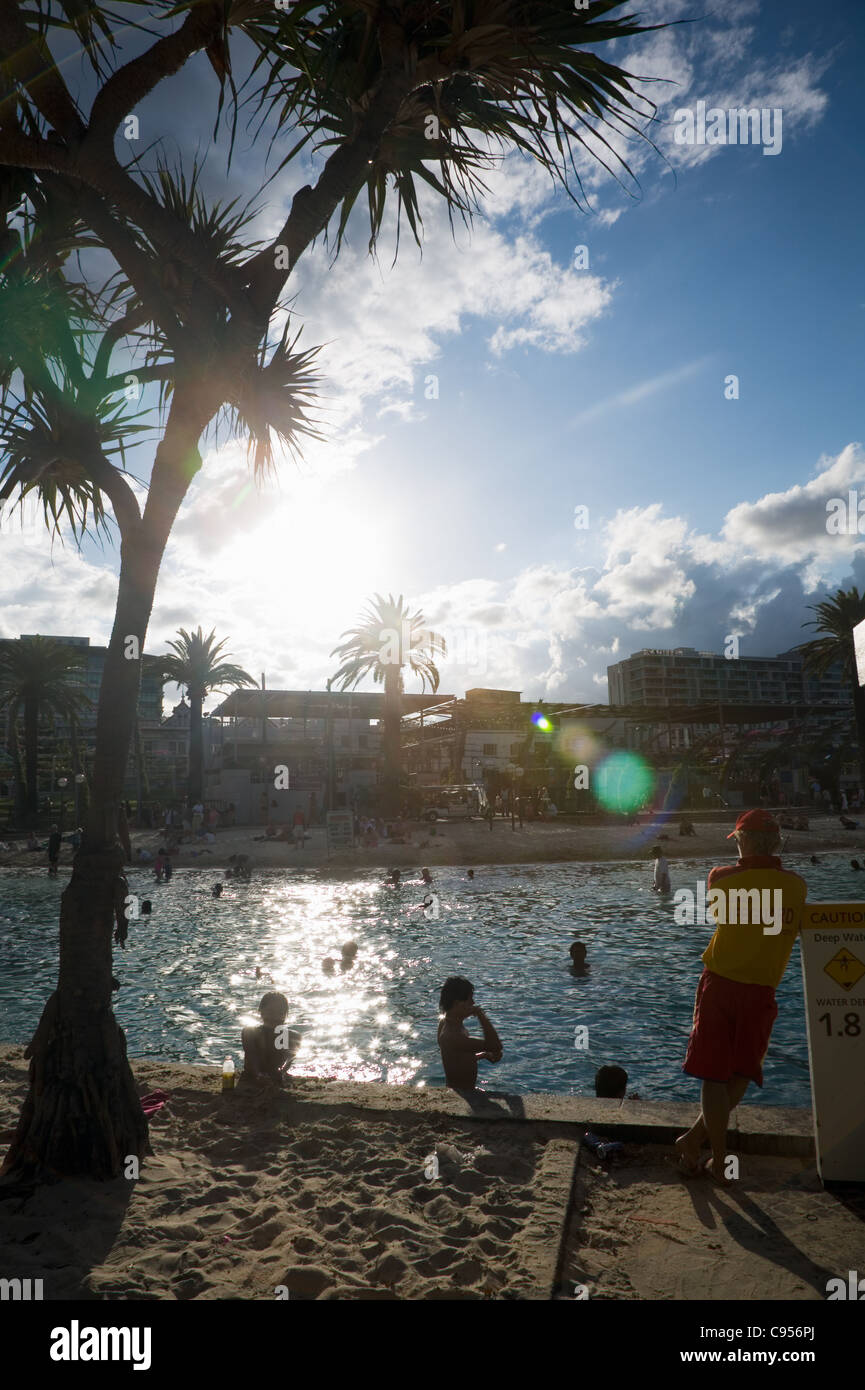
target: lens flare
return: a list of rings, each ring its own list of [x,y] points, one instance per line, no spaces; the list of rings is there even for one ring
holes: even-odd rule
[[[551,731],[553,726],[549,719],[540,712],[535,712],[532,716],[532,723],[540,730],[546,732]]]
[[[655,784],[655,774],[650,765],[637,752],[621,751],[612,754],[603,761],[592,776],[592,785],[596,798],[606,809],[621,813],[629,813],[643,805],[653,792]]]

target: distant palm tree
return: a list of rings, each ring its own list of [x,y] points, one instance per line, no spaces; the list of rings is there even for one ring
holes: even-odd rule
[[[432,659],[436,653],[446,654],[446,643],[442,637],[426,629],[423,614],[419,611],[410,616],[401,594],[398,599],[376,595],[374,601],[360,617],[359,626],[342,634],[346,640],[330,653],[341,658],[342,664],[332,679],[343,690],[356,688],[361,679],[371,674],[375,683],[384,685],[385,702],[383,724],[383,801],[386,814],[396,814],[399,808],[399,788],[401,772],[400,724],[403,711],[401,697],[404,690],[402,668],[406,665],[421,675],[422,689],[438,690],[440,675]]]
[[[163,678],[186,688],[190,709],[189,774],[188,789],[189,804],[193,805],[203,798],[203,704],[206,696],[216,690],[256,684],[255,680],[243,669],[224,659],[223,649],[228,639],[215,643],[215,628],[206,638],[200,626],[193,634],[179,628],[179,638],[168,643],[175,653],[162,658]]]
[[[82,668],[82,657],[74,648],[50,638],[34,636],[0,641],[0,708],[5,709],[9,741],[16,739],[16,727],[19,716],[23,711],[25,760],[25,785],[24,814],[32,822],[38,814],[38,739],[40,719],[46,716],[59,717],[73,724],[90,702],[72,679]]]
[[[865,618],[865,595],[861,595],[855,586],[846,591],[840,590],[832,597],[809,607],[818,616],[801,626],[814,628],[825,635],[799,645],[796,649],[803,655],[805,669],[817,676],[824,675],[833,665],[840,664],[843,678],[851,683],[853,691],[853,707],[858,747],[861,786],[865,787],[865,688],[860,687],[858,679],[853,634],[854,627]]]

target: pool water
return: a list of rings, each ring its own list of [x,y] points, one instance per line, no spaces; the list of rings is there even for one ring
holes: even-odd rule
[[[676,925],[673,903],[650,892],[651,868],[642,863],[478,867],[472,884],[463,869],[436,868],[433,877],[442,915],[428,921],[420,907],[425,891],[416,874],[398,890],[382,885],[383,871],[339,879],[312,871],[259,872],[248,886],[227,882],[220,900],[209,892],[217,874],[178,870],[170,884],[157,885],[144,869],[129,871],[130,892],[153,901],[152,914],[131,923],[127,948],[115,954],[117,1017],[127,1032],[129,1055],[219,1065],[228,1053],[241,1065],[240,1028],[258,1021],[257,1004],[265,990],[279,989],[289,998],[288,1022],[304,1034],[293,1072],[304,1076],[444,1085],[436,1037],[438,992],[446,975],[466,975],[504,1041],[500,1065],[479,1064],[479,1084],[509,1091],[593,1094],[593,1076],[602,1063],[620,1064],[629,1072],[628,1088],[646,1099],[696,1100],[700,1084],[681,1072],[708,927]],[[59,899],[64,877],[0,869],[0,1042],[28,1041],[56,979]],[[763,1104],[811,1105],[798,942],[778,994],[779,1013],[764,1071]],[[818,867],[785,858],[785,865],[804,873],[812,900],[856,899],[859,882],[843,855],[824,855]],[[673,887],[695,887],[710,865],[698,860],[671,864]],[[567,950],[575,932],[586,943],[591,972],[581,980],[571,975]],[[340,946],[350,938],[360,946],[353,969],[340,970]],[[578,1025],[588,1028],[588,1047],[573,1046]],[[326,956],[337,958],[333,975],[321,968]],[[760,1103],[760,1093],[752,1086],[747,1099]],[[272,978],[255,980],[255,966]]]

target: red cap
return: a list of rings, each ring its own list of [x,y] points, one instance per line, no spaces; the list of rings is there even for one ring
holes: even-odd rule
[[[739,830],[751,831],[771,831],[780,832],[780,826],[772,814],[764,808],[757,808],[741,814],[737,820],[735,830],[726,837],[732,839]]]

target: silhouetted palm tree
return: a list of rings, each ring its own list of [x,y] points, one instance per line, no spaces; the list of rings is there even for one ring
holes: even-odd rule
[[[15,725],[23,712],[26,792],[23,811],[31,824],[38,815],[38,740],[40,719],[50,715],[72,723],[90,703],[87,697],[74,683],[73,678],[82,668],[82,657],[74,648],[50,638],[35,636],[0,641],[0,707],[5,711],[10,738],[16,738]]]
[[[305,252],[331,230],[338,248],[352,207],[366,192],[373,243],[393,202],[419,236],[417,179],[453,214],[467,219],[499,154],[514,147],[531,156],[580,199],[579,159],[589,169],[639,128],[652,107],[637,91],[638,78],[602,55],[652,28],[620,12],[626,0],[596,0],[585,10],[568,0],[472,0],[472,5],[406,0],[304,0],[280,7],[257,0],[191,0],[172,9],[150,3],[128,49],[129,26],[100,0],[0,0],[0,84],[4,109],[0,141],[0,502],[39,497],[49,525],[85,532],[113,518],[121,539],[117,603],[100,692],[89,808],[82,844],[60,906],[60,975],[31,1044],[33,1080],[6,1160],[11,1171],[119,1176],[125,1157],[147,1153],[147,1128],[112,1005],[112,942],[127,938],[126,885],[118,823],[147,633],[162,558],[178,513],[203,462],[202,439],[220,417],[248,440],[256,473],[263,474],[312,431],[313,354],[295,351],[290,279]],[[245,208],[207,203],[194,160],[172,173],[117,137],[125,117],[205,54],[221,87],[206,115],[236,127],[240,69],[252,74],[253,117],[272,132],[276,166],[295,188],[267,245],[253,239]],[[124,476],[122,449],[141,422],[128,407],[140,388],[162,406],[146,501]],[[258,141],[245,147],[242,183],[267,184]],[[86,104],[66,77],[89,59],[92,79]],[[169,124],[148,134],[151,151],[176,134]],[[310,170],[308,142],[319,156]]]
[[[854,715],[859,757],[860,785],[865,787],[865,688],[859,686],[852,629],[865,618],[865,598],[855,586],[846,591],[840,589],[833,596],[809,607],[818,616],[801,626],[814,628],[823,635],[800,645],[795,649],[803,654],[805,670],[822,677],[833,666],[840,665],[842,677],[852,683]]]
[[[200,626],[193,634],[179,628],[179,638],[168,642],[176,654],[161,658],[164,678],[186,688],[190,709],[188,798],[191,806],[203,798],[203,704],[207,694],[220,689],[256,685],[255,680],[245,670],[224,659],[223,649],[228,639],[215,643],[215,629],[205,638]]]
[[[343,663],[332,678],[342,690],[356,687],[365,676],[372,675],[374,682],[384,686],[385,702],[383,724],[383,767],[382,790],[385,813],[392,815],[398,811],[401,770],[400,724],[403,711],[401,697],[404,690],[402,670],[405,665],[421,676],[422,689],[438,690],[440,675],[431,657],[437,653],[446,654],[446,643],[442,637],[426,629],[424,616],[419,611],[410,616],[401,594],[398,599],[376,595],[373,603],[360,617],[359,626],[342,634],[346,640],[330,653],[340,657]]]

